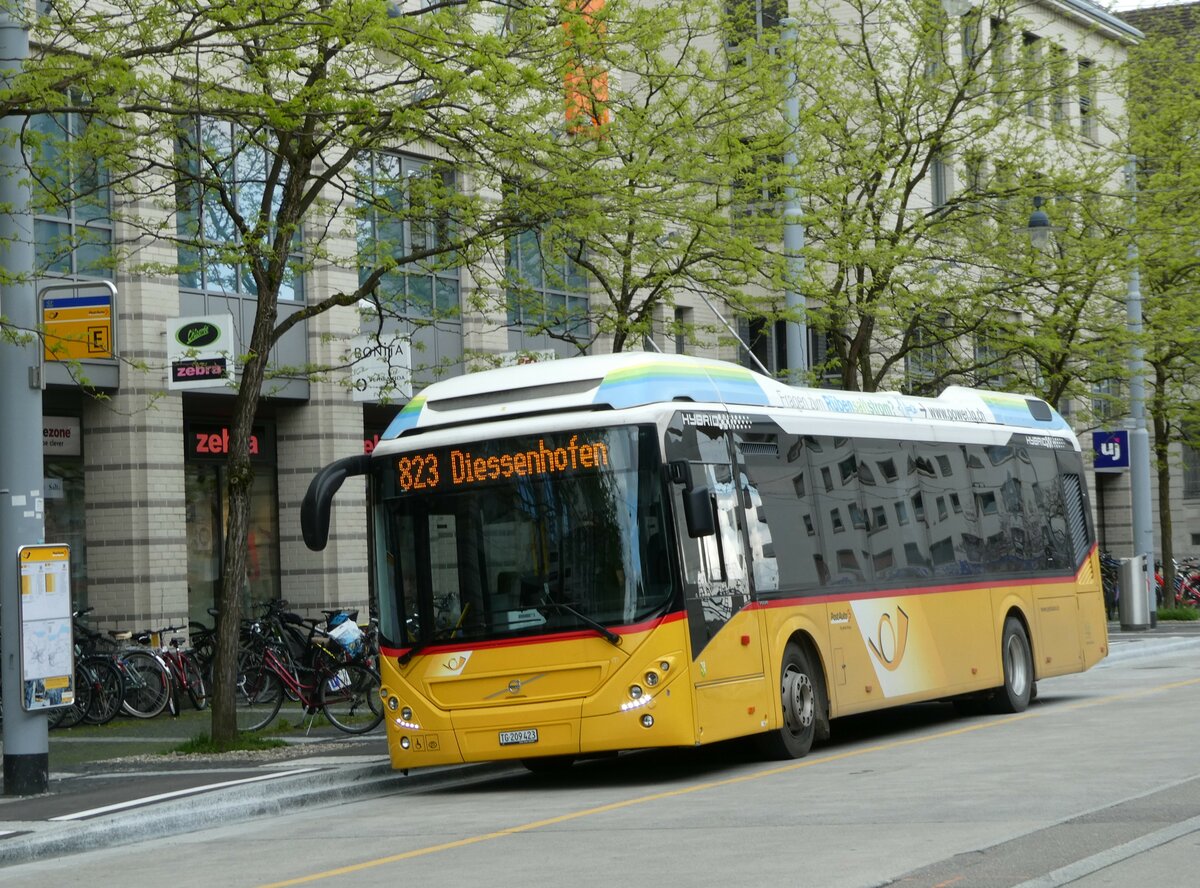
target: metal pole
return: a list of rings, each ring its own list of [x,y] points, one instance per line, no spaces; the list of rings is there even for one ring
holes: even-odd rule
[[[804,259],[802,253],[805,243],[805,231],[799,190],[795,185],[798,161],[796,141],[799,137],[800,119],[800,99],[794,61],[789,64],[786,82],[786,121],[790,131],[784,161],[787,179],[783,217],[783,245],[787,259],[785,299],[789,320],[786,324],[786,348],[789,382],[794,385],[803,384],[808,370],[807,349],[806,305],[800,286],[804,271]],[[788,16],[781,23],[783,27],[783,47],[793,60],[797,51],[798,21]]]
[[[1141,344],[1143,317],[1137,244],[1131,235],[1128,251],[1131,266],[1126,300],[1127,328],[1132,342],[1129,362],[1130,384],[1130,416],[1126,424],[1129,431],[1133,550],[1133,555],[1145,555],[1145,587],[1149,605],[1150,625],[1156,625],[1156,598],[1154,576],[1154,546],[1151,495],[1151,464],[1149,440],[1145,414],[1144,350]],[[1136,160],[1130,156],[1126,165],[1127,185],[1136,208]],[[1136,222],[1136,209],[1131,212],[1131,218]]]
[[[3,724],[3,774],[5,795],[34,795],[49,790],[47,717],[44,712],[28,713],[24,710],[21,682],[19,547],[44,542],[41,381],[38,377],[40,340],[35,336],[24,336],[20,343],[0,341],[0,628],[0,658],[5,706]],[[11,113],[0,120],[0,207],[0,266],[9,278],[0,289],[0,314],[4,315],[11,332],[30,335],[39,325],[33,281],[34,251],[30,194],[19,135],[24,119]],[[13,16],[10,4],[0,6],[0,82],[6,85],[21,71],[30,51],[27,25]]]

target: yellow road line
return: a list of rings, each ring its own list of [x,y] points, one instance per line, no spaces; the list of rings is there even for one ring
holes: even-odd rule
[[[441,844],[429,846],[287,880],[266,884],[259,888],[281,888],[305,884],[365,870],[405,860],[490,841],[617,810],[712,789],[734,785],[874,753],[884,752],[931,741],[949,738],[1060,712],[1119,702],[1200,684],[1199,677],[1037,711],[1024,713],[955,728],[933,734],[893,741],[864,748],[803,759],[780,766],[607,804]]]

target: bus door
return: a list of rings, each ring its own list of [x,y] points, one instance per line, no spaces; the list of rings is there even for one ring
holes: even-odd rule
[[[745,518],[740,505],[728,434],[729,414],[706,412],[680,412],[668,432],[667,457],[672,469],[674,508],[691,645],[693,685],[696,689],[697,734],[702,743],[759,731],[769,711],[770,689],[764,677],[762,641],[754,612],[745,610],[751,595],[744,526]],[[713,533],[692,537],[685,517],[688,491],[706,491],[712,513]]]

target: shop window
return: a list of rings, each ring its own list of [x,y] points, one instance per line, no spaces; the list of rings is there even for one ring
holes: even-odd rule
[[[44,502],[45,540],[54,544],[66,544],[70,546],[70,569],[73,604],[82,607],[87,606],[87,574],[85,496],[85,476],[81,457],[57,457],[44,459]]]
[[[209,623],[208,608],[215,606],[222,570],[225,534],[228,524],[227,471],[223,457],[207,458],[191,445],[211,433],[221,440],[221,425],[190,423],[185,427],[187,462],[185,466],[185,495],[188,549],[187,570],[189,593],[189,618]],[[261,603],[280,597],[278,491],[273,454],[266,428],[255,426],[252,457],[254,472],[250,495],[250,514],[247,544],[247,585],[243,590],[242,611],[249,614]]]

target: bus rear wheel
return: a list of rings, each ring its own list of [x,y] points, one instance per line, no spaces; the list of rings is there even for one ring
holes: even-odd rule
[[[758,736],[757,741],[762,754],[773,759],[790,759],[804,757],[811,750],[819,728],[826,719],[822,680],[820,675],[813,667],[808,654],[800,645],[792,642],[785,648],[780,671],[780,689],[783,719],[783,725],[777,730]]]
[[[1031,648],[1027,634],[1021,621],[1011,616],[1006,619],[1001,646],[1004,685],[996,690],[990,701],[992,711],[1003,714],[1023,712],[1028,706],[1034,693],[1034,670]]]

